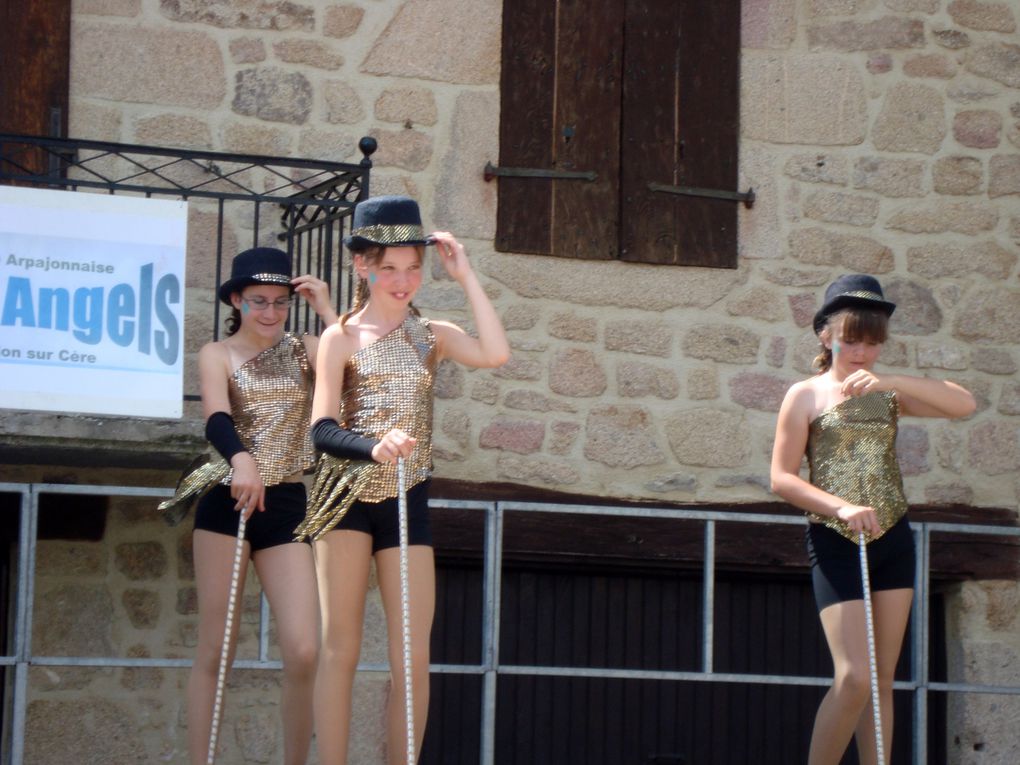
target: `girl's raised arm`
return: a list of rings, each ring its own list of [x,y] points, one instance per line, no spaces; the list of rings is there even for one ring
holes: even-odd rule
[[[504,329],[495,309],[478,280],[468,260],[463,246],[448,232],[435,232],[432,236],[443,264],[449,274],[460,284],[468,299],[478,334],[477,338],[471,336],[453,323],[440,321],[433,322],[440,345],[441,358],[450,358],[466,366],[477,368],[501,366],[510,359],[510,348]]]

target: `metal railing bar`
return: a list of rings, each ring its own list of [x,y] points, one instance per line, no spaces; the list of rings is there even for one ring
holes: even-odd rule
[[[915,575],[915,590],[912,607],[913,653],[913,666],[912,680],[919,685],[918,692],[914,693],[913,704],[914,725],[913,730],[913,749],[915,761],[919,763],[927,763],[928,719],[928,697],[925,689],[929,678],[929,609],[930,575],[929,567],[930,537],[928,526],[922,525],[915,537],[916,564]]]
[[[173,496],[175,490],[168,488],[152,487],[106,486],[87,484],[40,484],[31,484],[39,494],[109,495],[114,496],[161,497]]]
[[[504,512],[529,512],[584,515],[630,516],[634,517],[712,521],[744,522],[751,523],[772,523],[788,525],[805,525],[807,521],[803,514],[790,515],[743,513],[720,510],[707,510],[679,508],[606,506],[590,505],[559,505],[552,503],[501,502],[500,505]]]
[[[730,673],[666,670],[641,670],[614,668],[558,667],[531,665],[503,665],[498,668],[501,674],[518,676],[573,677],[628,680],[720,682],[790,686],[826,686],[832,683],[831,677],[818,677],[748,673]],[[186,669],[192,667],[193,659],[50,656],[46,657],[34,657],[30,663],[19,663],[24,666],[146,668]],[[895,690],[996,695],[1020,695],[1020,687],[948,682],[931,682],[924,686],[906,679],[894,683]],[[458,664],[430,663],[430,672],[436,674],[467,675],[484,675],[491,669],[481,664]],[[235,660],[232,666],[241,669],[282,670],[282,662],[277,659],[239,659]],[[362,662],[356,667],[359,672],[390,672],[389,664],[385,662]],[[0,666],[12,666],[20,664],[12,657],[0,657]]]
[[[484,563],[485,589],[483,608],[483,661],[482,713],[479,757],[481,765],[492,765],[495,759],[495,734],[499,656],[499,636],[500,630],[503,533],[503,514],[499,503],[493,503],[486,516],[486,545]]]
[[[176,197],[184,196],[206,199],[220,199],[251,202],[257,201],[276,204],[299,203],[312,207],[337,208],[337,200],[291,195],[286,196],[251,192],[245,193],[235,192],[209,191],[187,188],[154,188],[145,185],[127,184],[114,181],[102,180],[55,178],[42,175],[14,175],[7,173],[0,173],[0,179],[27,181],[49,186],[68,186],[92,188],[100,188],[111,193],[126,192],[164,196],[169,195]],[[92,172],[98,178],[103,178],[100,174]]]
[[[31,596],[29,588],[30,584],[33,560],[29,552],[34,543],[30,518],[32,505],[30,487],[23,487],[17,493],[21,494],[19,521],[19,547],[18,564],[17,601],[15,611],[14,652],[17,661],[25,661],[29,655],[28,643],[30,638],[28,631]],[[13,491],[5,488],[4,491]]]
[[[714,608],[715,586],[715,521],[710,520],[705,523],[704,546],[703,589],[703,622],[702,626],[703,654],[702,668],[704,672],[711,673],[713,668],[714,648]]]
[[[977,684],[942,682],[929,682],[924,686],[928,692],[945,692],[966,693],[1000,695],[1016,695],[1020,696],[1020,687],[1014,686],[1004,686]]]
[[[1020,536],[1020,526],[1001,526],[966,524],[960,524],[940,522],[923,522],[922,524],[929,532],[947,532],[965,534],[992,535]]]
[[[45,147],[73,148],[98,151],[113,155],[136,154],[178,157],[182,156],[195,159],[207,159],[224,162],[244,163],[258,166],[267,165],[276,165],[293,168],[326,169],[345,173],[360,174],[364,172],[364,168],[358,164],[314,160],[288,157],[251,154],[234,154],[203,150],[186,150],[162,146],[140,145],[68,138],[47,138],[14,134],[0,134],[0,145],[9,144],[22,144]]]
[[[523,676],[560,677],[635,680],[711,682],[716,681],[732,683],[804,686],[827,686],[832,684],[832,677],[785,676],[747,673],[726,673],[673,670],[634,670],[603,668],[575,667],[548,667],[524,665],[502,665],[499,669],[501,674]]]
[[[464,500],[437,498],[429,498],[429,509],[464,509],[488,512],[494,509],[498,503],[489,501],[475,500]]]
[[[28,665],[20,662],[15,668],[14,697],[12,707],[12,723],[10,732],[11,742],[11,765],[22,765],[24,758],[24,746],[26,725],[28,688]]]
[[[270,622],[270,609],[267,597],[263,590],[260,594],[259,637],[259,661],[263,662],[268,661]]]

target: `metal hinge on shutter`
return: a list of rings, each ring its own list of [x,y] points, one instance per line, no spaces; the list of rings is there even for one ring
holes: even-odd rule
[[[648,189],[652,191],[672,194],[724,199],[736,201],[742,201],[747,208],[751,208],[755,200],[755,194],[753,188],[749,188],[747,192],[739,192],[683,186],[675,186],[653,182],[648,184]]]
[[[488,182],[495,177],[542,178],[564,180],[572,180],[595,181],[598,177],[597,173],[590,171],[575,171],[529,168],[509,168],[494,166],[491,162],[487,162],[483,172],[483,179]]]

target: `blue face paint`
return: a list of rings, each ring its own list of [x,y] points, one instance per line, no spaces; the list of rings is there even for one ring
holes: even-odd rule
[[[247,303],[243,302],[242,304],[241,311],[244,314],[248,314],[250,310],[250,309]]]
[[[841,352],[841,347],[838,341],[833,342],[832,350],[833,354],[837,354]]]
[[[375,284],[377,280],[377,276],[374,272],[370,272],[368,278],[369,283],[371,284]]]

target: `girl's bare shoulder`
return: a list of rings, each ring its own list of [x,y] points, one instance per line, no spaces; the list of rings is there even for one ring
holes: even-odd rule
[[[783,407],[789,410],[805,413],[813,412],[817,408],[816,403],[819,399],[822,391],[822,381],[821,376],[815,376],[793,383],[789,388],[784,398]]]

